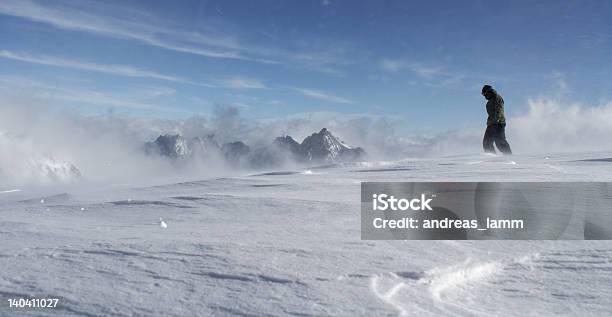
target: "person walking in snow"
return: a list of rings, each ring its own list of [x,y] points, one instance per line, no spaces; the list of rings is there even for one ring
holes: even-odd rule
[[[484,85],[482,89],[481,94],[487,99],[486,107],[487,115],[488,113],[487,126],[483,140],[483,147],[485,152],[490,153],[495,153],[494,143],[498,150],[504,154],[512,154],[510,146],[506,139],[505,134],[506,121],[504,111],[504,101],[501,95],[498,94],[496,90],[489,85]]]

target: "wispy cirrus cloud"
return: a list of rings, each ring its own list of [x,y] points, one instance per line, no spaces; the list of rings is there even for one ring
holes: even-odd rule
[[[354,102],[347,98],[339,96],[329,93],[318,90],[305,88],[300,88],[294,87],[292,89],[306,97],[312,98],[324,101],[329,102],[344,104],[353,104]]]
[[[262,81],[258,79],[237,76],[223,79],[214,79],[207,82],[195,82],[185,78],[163,74],[126,65],[121,65],[103,64],[81,61],[70,60],[53,56],[43,55],[35,55],[19,52],[14,52],[6,50],[0,50],[0,58],[10,59],[22,62],[81,70],[120,76],[154,79],[200,86],[212,88],[235,89],[285,89],[282,87],[269,87]],[[89,103],[98,99],[95,103],[130,107],[137,107],[146,108],[140,106],[136,103],[119,102],[103,94],[90,92],[86,94],[80,93],[75,98],[73,92],[64,91],[59,95],[57,93],[47,94],[50,96],[55,96],[65,100],[82,101]],[[354,102],[350,99],[314,89],[290,87],[289,89],[307,97],[333,103],[350,104]],[[176,90],[163,89],[165,90],[152,92],[158,96],[161,95],[173,94]],[[36,85],[39,89],[42,86]]]
[[[484,78],[491,77],[481,75],[468,71],[458,71],[452,70],[440,63],[434,65],[420,62],[409,59],[383,59],[379,62],[379,66],[386,74],[403,73],[408,72],[421,79],[423,85],[431,87],[448,87],[452,86],[467,90],[474,90],[473,86],[478,87]]]
[[[172,50],[215,58],[232,58],[239,59],[243,58],[237,51],[228,51],[182,46],[163,38],[164,36],[179,35],[168,29],[157,27],[160,21],[156,21],[149,15],[131,10],[127,13],[125,8],[113,8],[113,15],[99,15],[77,7],[63,5],[52,7],[47,4],[28,0],[8,0],[0,2],[0,13],[50,25],[61,29],[92,33],[99,35],[122,39],[134,40],[146,44]],[[212,46],[232,48],[229,41],[201,35],[199,40]],[[138,16],[138,21],[133,17]]]
[[[82,70],[108,74],[129,77],[137,77],[177,82],[192,83],[186,79],[159,73],[152,71],[141,69],[126,65],[116,65],[100,64],[88,62],[71,60],[45,55],[35,55],[19,52],[13,52],[5,50],[0,50],[0,57],[24,62],[44,65]]]
[[[146,13],[121,7],[113,7],[98,3],[92,3],[91,7],[103,7],[105,15],[97,14],[91,9],[61,3],[51,6],[47,3],[28,0],[2,0],[0,4],[0,14],[9,15],[52,26],[60,29],[76,31],[114,38],[135,41],[156,47],[178,52],[191,54],[211,58],[241,60],[267,64],[277,64],[289,67],[312,70],[337,75],[343,74],[336,66],[346,63],[343,58],[338,58],[334,52],[293,52],[280,49],[247,44],[233,37],[215,31],[204,33],[180,30],[167,27],[164,22]]]
[[[6,50],[0,50],[0,58],[10,59],[23,62],[51,66],[81,70],[120,76],[153,79],[180,83],[212,88],[243,89],[265,89],[268,87],[260,80],[251,78],[239,77],[240,76],[224,79],[217,79],[204,82],[197,82],[186,78],[170,75],[126,65],[102,64],[83,61],[72,60],[46,55],[36,55],[20,52],[14,52]]]
[[[235,89],[266,89],[268,88],[266,84],[260,80],[256,79],[240,77],[234,77],[230,78],[215,81],[217,82],[215,83],[221,87]]]
[[[15,76],[0,75],[0,93],[3,97],[12,96],[25,96],[36,99],[38,98],[53,102],[62,102],[77,103],[80,105],[85,105],[103,107],[112,107],[170,113],[192,114],[193,112],[181,108],[171,107],[156,104],[150,100],[165,94],[172,94],[173,90],[169,88],[159,87],[151,87],[147,89],[140,89],[132,94],[120,94],[115,92],[111,93],[80,87],[68,87],[44,81]]]
[[[404,60],[384,59],[380,63],[381,68],[386,71],[395,73],[402,71],[407,70],[414,73],[419,76],[425,78],[431,78],[438,75],[442,75],[445,73],[442,67],[438,66],[427,66],[417,62],[413,62]]]
[[[560,96],[563,96],[568,94],[570,91],[568,83],[567,83],[565,74],[562,73],[558,71],[553,71],[550,75],[546,76],[551,82],[553,86],[553,89],[558,92],[556,93]]]

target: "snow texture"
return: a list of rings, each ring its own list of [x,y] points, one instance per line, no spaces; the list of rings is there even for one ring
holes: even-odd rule
[[[292,170],[275,170],[232,177],[186,180],[174,183],[150,184],[63,185],[50,187],[0,188],[0,297],[61,296],[61,307],[55,310],[30,310],[19,313],[2,305],[0,316],[408,316],[519,316],[536,315],[563,316],[612,316],[612,244],[607,241],[360,241],[360,181],[610,181],[612,174],[612,153],[582,153],[578,154],[504,157],[480,155],[381,162],[331,164]]]

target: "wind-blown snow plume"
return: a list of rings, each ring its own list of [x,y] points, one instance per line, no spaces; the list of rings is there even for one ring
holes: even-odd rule
[[[590,106],[578,103],[566,102],[559,98],[545,97],[528,99],[528,112],[507,119],[506,135],[515,153],[544,153],[590,151],[604,151],[612,149],[612,139],[606,137],[612,133],[612,101],[595,106]],[[485,126],[468,130],[450,131],[431,136],[412,137],[412,152],[433,156],[456,154],[478,153],[482,151],[482,140]],[[405,141],[402,146],[406,145]]]
[[[578,103],[566,103],[557,99],[545,98],[529,99],[529,110],[526,114],[513,118],[510,122],[509,132],[510,138],[515,140],[517,149],[526,152],[558,151],[563,152],[589,150],[600,151],[612,149],[612,139],[608,137],[612,132],[612,102],[605,103],[591,108]]]
[[[92,181],[134,181],[184,173],[192,177],[224,175],[232,171],[219,155],[208,157],[206,161],[195,161],[180,168],[163,158],[145,154],[144,144],[154,140],[161,135],[179,135],[189,138],[210,139],[220,145],[239,141],[241,146],[253,149],[270,146],[275,137],[291,136],[299,143],[314,132],[327,128],[347,144],[364,148],[370,160],[399,159],[409,157],[480,153],[483,127],[477,127],[471,130],[450,131],[434,135],[422,135],[402,136],[397,134],[394,128],[398,124],[387,118],[363,115],[345,115],[329,113],[299,114],[286,118],[265,121],[247,120],[241,116],[237,108],[219,106],[211,117],[196,116],[184,119],[134,118],[111,113],[94,116],[85,116],[65,111],[58,111],[17,102],[4,101],[0,106],[0,130],[5,131],[0,138],[0,182],[13,184],[63,182],[81,179]],[[508,119],[507,136],[516,153],[564,152],[578,150],[603,150],[612,147],[612,141],[605,137],[612,132],[612,102],[593,107],[576,104],[567,104],[551,98],[530,99],[528,112]]]
[[[79,169],[71,163],[66,161],[58,160],[54,157],[37,152],[29,139],[22,137],[13,136],[5,132],[0,132],[0,153],[2,153],[2,158],[0,161],[0,180],[4,183],[10,183],[19,185],[32,182],[41,183],[55,183],[57,182],[66,183],[78,181],[81,176]]]
[[[54,111],[38,106],[23,104],[4,104],[0,105],[0,128],[6,132],[2,139],[2,148],[0,154],[0,183],[9,184],[34,184],[70,181],[74,178],[54,176],[58,173],[44,173],[31,171],[61,169],[63,163],[68,171],[72,165],[81,172],[81,179],[87,181],[135,182],[145,179],[174,175],[180,172],[187,172],[191,175],[211,175],[207,172],[214,169],[214,162],[209,162],[207,166],[199,164],[188,171],[178,171],[165,161],[154,157],[147,156],[143,149],[144,141],[156,133],[158,127],[150,127],[145,119],[122,118],[112,114],[93,117],[87,117],[64,111]],[[36,161],[38,165],[24,164],[29,161]]]

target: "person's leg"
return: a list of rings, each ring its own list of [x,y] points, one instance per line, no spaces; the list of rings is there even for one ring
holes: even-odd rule
[[[505,132],[505,124],[496,124],[495,134],[494,138],[494,142],[501,153],[506,154],[512,154],[511,148],[509,144],[506,139]]]
[[[494,141],[494,125],[488,125],[486,129],[483,139],[483,148],[485,152],[490,153],[496,153],[494,146],[493,147]]]

